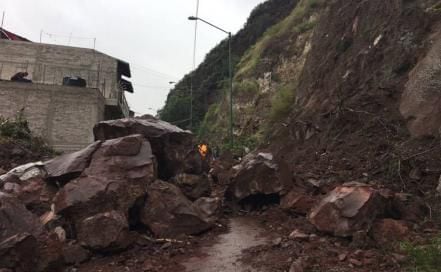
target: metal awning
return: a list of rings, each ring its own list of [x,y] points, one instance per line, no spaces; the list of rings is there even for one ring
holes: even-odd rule
[[[126,80],[122,78],[121,78],[119,82],[120,88],[124,91],[131,92],[129,93],[134,93],[134,89],[132,84],[131,82]]]
[[[123,75],[129,78],[131,77],[131,72],[129,63],[121,60],[118,60],[117,69],[119,76]]]

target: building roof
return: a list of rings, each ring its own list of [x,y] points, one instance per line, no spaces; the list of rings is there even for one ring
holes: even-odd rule
[[[14,33],[10,32],[3,28],[0,28],[0,39],[12,40],[17,41],[31,42],[31,41]]]

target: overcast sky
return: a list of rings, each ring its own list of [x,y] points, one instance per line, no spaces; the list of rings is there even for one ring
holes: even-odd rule
[[[6,11],[4,28],[37,42],[39,41],[41,29],[45,33],[42,37],[43,43],[52,43],[93,48],[93,38],[96,38],[96,49],[105,53],[127,61],[131,64],[135,94],[126,94],[132,109],[139,114],[146,113],[154,113],[163,106],[170,87],[168,82],[179,80],[192,69],[192,59],[194,32],[194,23],[187,20],[188,16],[196,14],[196,0],[5,0],[0,0],[0,11]],[[235,33],[243,26],[252,9],[265,0],[200,0],[199,16],[211,22]],[[207,52],[227,36],[223,33],[199,22],[196,63],[200,64]]]

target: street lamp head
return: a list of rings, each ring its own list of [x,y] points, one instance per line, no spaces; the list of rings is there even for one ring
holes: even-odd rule
[[[194,16],[190,16],[189,18],[188,16],[188,20],[194,20],[192,21],[197,20],[198,20],[198,18]]]
[[[176,82],[174,81],[170,81],[169,84],[176,84]]]

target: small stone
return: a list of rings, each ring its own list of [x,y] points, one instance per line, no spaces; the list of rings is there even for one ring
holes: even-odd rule
[[[338,256],[338,260],[341,262],[345,260],[346,260],[348,254],[347,253],[343,253]]]
[[[364,264],[360,261],[356,259],[352,258],[350,258],[349,261],[349,263],[353,264],[354,266],[358,266],[358,267],[363,265]]]
[[[58,226],[59,227],[56,227],[54,231],[57,236],[59,241],[62,242],[66,241],[66,232],[62,227]]]
[[[163,250],[165,250],[171,247],[173,245],[169,242],[166,243],[161,246],[162,251]]]
[[[407,256],[401,254],[393,253],[392,255],[393,259],[395,259],[398,263],[402,263],[406,261],[407,260]]]
[[[302,232],[296,229],[296,230],[293,231],[289,236],[290,239],[299,240],[307,240],[311,237],[309,235]]]
[[[281,244],[282,240],[283,239],[279,237],[279,238],[274,239],[272,242],[274,246],[279,246]]]
[[[303,260],[299,259],[295,261],[291,264],[289,271],[290,272],[302,272],[304,271],[302,263],[302,261]]]

